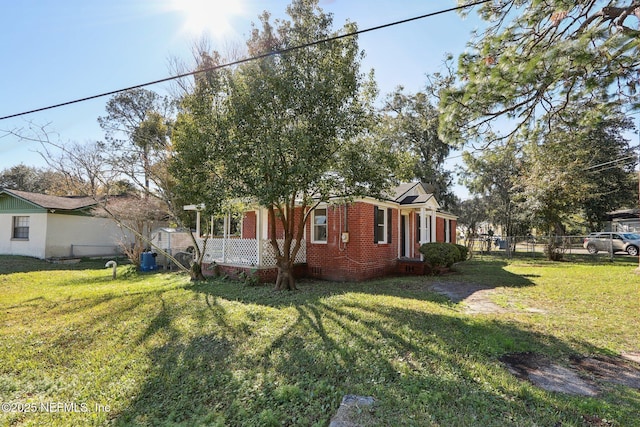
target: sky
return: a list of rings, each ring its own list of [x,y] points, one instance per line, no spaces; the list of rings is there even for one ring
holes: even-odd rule
[[[223,51],[234,44],[242,46],[262,11],[267,10],[276,18],[284,18],[288,0],[68,0],[57,2],[45,0],[3,1],[0,52],[0,117],[16,114],[169,77],[174,73],[170,65],[173,58],[190,64],[193,44],[205,34],[213,48]],[[364,34],[359,37],[359,46],[367,54],[362,64],[362,71],[374,70],[381,97],[401,85],[411,93],[422,90],[427,80],[425,75],[441,71],[446,53],[459,54],[464,50],[473,30],[482,25],[473,11],[465,20],[456,11]],[[109,96],[89,101],[0,121],[0,170],[19,164],[41,167],[47,165],[38,151],[43,151],[39,143],[21,140],[7,133],[12,130],[27,133],[29,128],[47,130],[49,138],[56,142],[87,142],[105,139],[97,117],[106,115],[105,106]],[[457,6],[456,0],[319,0],[323,10],[333,14],[335,30],[348,21],[356,22],[361,30]],[[146,88],[164,94],[170,90],[171,84],[163,83]],[[467,195],[466,190],[457,184],[454,191],[464,199]],[[454,154],[449,166],[456,162]]]

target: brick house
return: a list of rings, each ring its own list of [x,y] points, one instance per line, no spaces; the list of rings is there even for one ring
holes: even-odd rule
[[[295,261],[301,265],[297,272],[299,276],[341,281],[360,281],[393,274],[419,274],[423,272],[418,249],[422,243],[438,241],[455,243],[457,217],[441,210],[433,195],[427,192],[421,183],[406,183],[397,187],[382,199],[363,198],[348,202],[332,202],[319,204],[310,214],[305,231],[305,240]],[[258,274],[263,281],[273,281],[276,275],[275,260],[268,239],[269,221],[266,208],[257,207],[244,213],[236,237],[226,233],[220,238],[208,238],[204,264],[216,263],[222,272],[233,276],[242,271]],[[284,234],[278,221],[276,229],[277,238],[282,239]],[[225,231],[229,228],[230,220],[225,220]],[[195,206],[187,206],[186,210],[197,210]]]

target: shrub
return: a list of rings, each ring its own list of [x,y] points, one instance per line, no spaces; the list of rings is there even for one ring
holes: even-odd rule
[[[447,243],[431,242],[433,243],[426,243],[421,246],[419,250],[424,257],[425,262],[433,269],[444,268],[442,267],[449,268],[456,262],[462,260],[460,251],[455,244]]]
[[[457,249],[459,250],[460,254],[460,259],[457,261],[456,262],[468,260],[469,250],[466,246],[458,244],[454,244]]]

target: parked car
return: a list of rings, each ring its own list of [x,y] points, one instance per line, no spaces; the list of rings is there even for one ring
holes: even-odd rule
[[[623,251],[632,256],[638,256],[640,245],[640,235],[633,233],[599,232],[590,234],[583,240],[583,247],[587,249],[590,254],[596,254],[600,251],[613,252],[613,253]]]

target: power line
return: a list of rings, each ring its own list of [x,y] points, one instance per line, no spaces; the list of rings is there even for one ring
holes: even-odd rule
[[[585,171],[596,169],[601,167],[631,159],[635,159],[636,158],[635,154],[630,156],[622,157],[614,160],[594,165],[588,167],[583,169]],[[609,168],[614,168],[618,166],[613,166]],[[605,170],[607,169],[602,169]]]
[[[0,117],[0,120],[4,120],[52,109],[116,94],[118,93],[166,82],[174,80],[241,64],[256,60],[263,59],[272,56],[285,54],[289,52],[358,35],[431,17],[476,6],[481,4],[490,2],[492,0],[481,0],[475,2],[414,17],[398,21],[344,34],[284,49],[266,53],[211,67],[172,76],[120,89],[94,95],[27,111]]]

